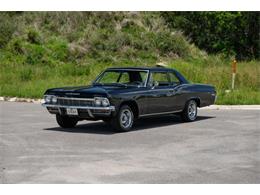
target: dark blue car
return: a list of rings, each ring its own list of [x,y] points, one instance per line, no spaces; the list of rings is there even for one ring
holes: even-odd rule
[[[102,120],[107,123],[113,125],[114,129],[120,131],[127,131],[131,129],[135,120],[142,117],[147,117],[155,115],[176,114],[180,114],[183,121],[189,122],[197,119],[197,107],[201,107],[208,106],[215,103],[216,97],[216,91],[214,87],[210,85],[198,84],[190,84],[177,70],[161,67],[125,67],[123,68],[109,68],[99,75],[90,86],[68,87],[49,89],[45,92],[43,105],[51,114],[55,114],[57,122],[62,128],[69,128],[73,127],[81,120]]]

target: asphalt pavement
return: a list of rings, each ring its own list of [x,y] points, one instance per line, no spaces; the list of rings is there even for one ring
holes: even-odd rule
[[[109,126],[100,121],[91,122],[85,121],[80,122],[75,128],[67,129],[60,128],[56,123],[54,116],[49,114],[40,104],[8,102],[0,101],[0,183],[260,183],[260,110],[200,110],[198,120],[191,123],[182,123],[179,117],[174,115],[138,120],[132,131],[124,133],[117,133]]]

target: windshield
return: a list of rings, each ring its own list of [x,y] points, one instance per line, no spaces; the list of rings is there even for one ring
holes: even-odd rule
[[[108,70],[104,72],[103,72],[100,77],[96,80],[94,84],[109,85],[128,85],[145,86],[146,81],[148,77],[148,71],[130,70]]]

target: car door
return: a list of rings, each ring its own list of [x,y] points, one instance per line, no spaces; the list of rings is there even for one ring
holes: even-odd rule
[[[172,102],[172,90],[171,85],[170,78],[167,71],[152,71],[150,75],[149,81],[148,84],[149,89],[148,91],[147,98],[148,110],[147,108],[148,114],[154,114],[173,111],[174,107],[174,102]]]
[[[185,100],[185,98],[183,92],[182,86],[183,86],[181,81],[175,73],[174,71],[170,71],[168,74],[169,74],[170,80],[171,83],[169,92],[170,94],[170,99],[171,105],[173,109],[173,111],[181,111],[184,107],[186,98]]]

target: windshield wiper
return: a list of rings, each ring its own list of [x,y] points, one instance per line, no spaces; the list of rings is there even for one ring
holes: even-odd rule
[[[93,83],[94,86],[120,86],[127,87],[128,85],[129,84],[119,83]]]
[[[127,87],[127,84],[121,83],[110,83],[113,85],[119,85],[125,87]]]
[[[93,83],[94,86],[103,86],[105,84],[99,83]]]

